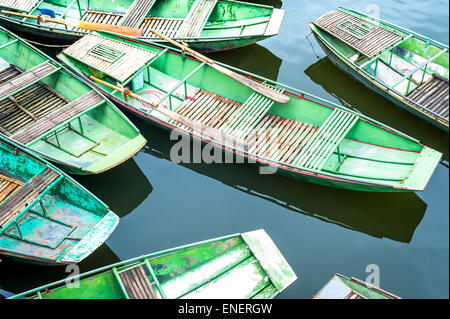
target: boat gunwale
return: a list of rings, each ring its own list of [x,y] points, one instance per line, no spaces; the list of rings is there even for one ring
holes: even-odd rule
[[[355,72],[360,74],[362,73],[383,87],[388,94],[397,96],[398,101],[404,99],[404,102],[408,102],[419,108],[421,113],[439,124],[446,126],[446,130],[448,131],[449,120],[439,114],[432,111],[412,100],[405,95],[400,93],[372,75],[363,68],[359,68],[357,64],[345,56],[320,34],[313,28],[318,28],[312,21],[309,26],[309,27],[315,36],[319,37],[324,44],[337,56],[348,65],[352,65]],[[413,38],[415,36],[421,40],[428,40],[437,46],[442,50],[450,50],[448,46],[410,30],[400,27],[380,19],[366,15],[355,10],[348,9],[341,7],[338,7],[355,13],[382,23],[394,28],[398,28],[402,32],[412,34]],[[445,123],[440,122],[439,119],[444,122]],[[334,38],[336,37],[330,35]]]

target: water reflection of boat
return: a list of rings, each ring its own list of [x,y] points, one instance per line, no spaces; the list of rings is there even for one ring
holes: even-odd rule
[[[97,196],[103,200],[122,218],[130,213],[146,199],[153,190],[153,188],[150,182],[132,158],[118,167],[103,173],[100,177],[92,178],[94,176],[77,176],[76,179],[87,188],[93,192]]]
[[[219,181],[231,187],[276,204],[289,210],[349,229],[364,233],[377,238],[387,238],[401,242],[409,243],[426,210],[426,204],[414,193],[388,193],[354,192],[337,189],[332,189],[318,185],[300,182],[284,178],[278,175],[259,175],[258,169],[244,164],[181,164],[182,166]],[[168,142],[167,132],[146,125],[140,119],[135,123],[145,137],[151,137],[144,151],[158,157],[170,160],[170,149],[174,142]]]
[[[0,289],[14,293],[18,293],[56,280],[70,275],[74,275],[74,267],[78,266],[80,273],[95,269],[103,266],[106,264],[112,264],[120,261],[119,257],[105,244],[104,244],[98,248],[95,253],[76,265],[70,265],[71,268],[42,266],[22,263],[9,259],[2,259],[0,266]]]
[[[359,83],[348,77],[335,66],[328,57],[324,57],[311,65],[303,72],[310,77],[312,81],[319,85],[342,104],[350,108],[356,109],[364,114],[390,126],[394,127],[400,131],[420,138],[421,142],[443,153],[443,159],[448,161],[449,155],[448,147],[449,141],[449,135],[411,115],[397,108],[393,108],[391,103],[369,90]]]

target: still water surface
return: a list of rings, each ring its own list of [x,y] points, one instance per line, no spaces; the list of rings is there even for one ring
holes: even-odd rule
[[[103,246],[80,264],[82,272],[139,255],[224,235],[264,228],[300,278],[278,298],[310,298],[337,272],[362,279],[367,278],[366,267],[375,263],[380,269],[380,286],[404,298],[449,298],[449,139],[448,135],[404,112],[347,77],[336,68],[319,48],[313,37],[309,36],[314,52],[306,38],[310,31],[307,24],[319,16],[339,6],[343,6],[372,14],[378,14],[381,18],[428,36],[438,41],[448,44],[449,31],[448,2],[444,0],[424,1],[377,1],[369,0],[311,1],[288,0],[280,1],[261,1],[253,1],[281,7],[287,11],[280,34],[276,37],[245,48],[211,55],[215,59],[348,106],[398,129],[443,153],[443,158],[424,193],[388,194],[345,191],[299,182],[275,175],[259,175],[257,168],[247,165],[174,164],[169,160],[170,149],[169,134],[131,117],[148,141],[148,145],[132,159],[121,166],[99,176],[76,177],[80,182],[105,202],[122,218],[119,226]],[[64,267],[40,267],[4,260],[0,265],[0,288],[18,292],[65,277]]]

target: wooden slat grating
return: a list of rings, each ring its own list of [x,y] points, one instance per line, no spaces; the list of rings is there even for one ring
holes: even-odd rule
[[[48,62],[43,62],[35,67],[12,78],[0,84],[0,99],[19,91],[19,90],[28,86],[38,81],[48,75],[56,71],[57,69],[56,67]]]
[[[434,74],[429,80],[425,82],[416,89],[411,92],[408,96],[409,100],[410,99],[429,110],[440,115],[448,120],[449,118],[449,80],[440,76]]]
[[[6,200],[24,184],[23,182],[7,176],[0,174],[0,205]]]
[[[370,58],[393,45],[402,39],[402,36],[380,26],[357,17],[351,14],[338,9],[337,9],[322,16],[312,23],[350,46],[367,57]],[[360,31],[359,36],[355,35],[351,30],[356,30],[364,30],[368,33],[362,36]],[[352,25],[348,28],[342,27],[343,22]],[[363,27],[363,25],[369,26],[370,29]]]
[[[176,37],[186,38],[191,37],[198,37],[205,25],[211,13],[218,1],[219,0],[195,0],[195,1],[183,23]]]
[[[120,277],[128,295],[132,299],[159,299],[159,298],[152,285],[147,275],[143,266],[141,265],[120,273]]]
[[[5,135],[9,136],[15,133],[58,109],[66,104],[70,101],[41,81],[32,85],[18,93],[0,102],[0,127]],[[19,75],[22,71],[14,66],[12,66],[0,72],[0,83],[9,78]]]
[[[336,108],[312,137],[301,151],[293,162],[294,165],[314,170],[321,170],[326,162],[343,139],[358,120],[359,116],[353,113],[347,112]]]
[[[135,0],[127,12],[121,20],[119,24],[123,26],[134,28],[139,27],[153,5],[155,4],[156,0]]]
[[[149,51],[130,45],[126,43],[110,39],[94,34],[88,34],[63,51],[67,55],[88,65],[104,73],[121,82],[124,82],[156,55],[154,52]],[[90,53],[90,51],[100,45],[122,52],[122,56],[114,61],[108,61]]]
[[[152,29],[165,36],[171,38],[175,38],[180,28],[183,23],[184,19],[174,18],[168,18],[146,17],[140,27],[143,31],[143,36],[151,38],[160,38],[148,30]]]
[[[38,1],[39,0],[0,0],[0,6],[25,12],[29,12],[34,6]]]
[[[100,11],[92,10],[86,10],[81,19],[81,21],[83,21],[99,23],[111,25],[118,25],[124,15],[123,14]],[[85,29],[77,28],[72,29],[75,31],[86,32],[86,30]]]
[[[43,172],[35,176],[25,184],[4,202],[0,207],[0,227],[4,226],[13,218],[18,214],[28,205],[44,191],[48,186],[60,176],[57,172],[50,169],[51,168],[46,168]]]
[[[47,116],[35,122],[31,125],[11,136],[13,139],[21,143],[26,144],[41,136],[52,129],[54,127],[76,116],[87,109],[104,101],[103,97],[94,91],[91,91],[53,112]]]

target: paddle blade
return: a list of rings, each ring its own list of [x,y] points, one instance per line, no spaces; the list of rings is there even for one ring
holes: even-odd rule
[[[134,36],[139,37],[143,35],[142,29],[139,29],[121,26],[111,25],[106,24],[89,22],[85,21],[79,21],[77,27],[88,30],[95,31],[107,31],[116,33],[128,36]]]
[[[252,80],[244,76],[233,71],[223,67],[215,63],[211,65],[211,67],[235,80],[240,83],[265,96],[268,98],[280,103],[285,104],[289,102],[290,98],[287,96],[272,89]]]

